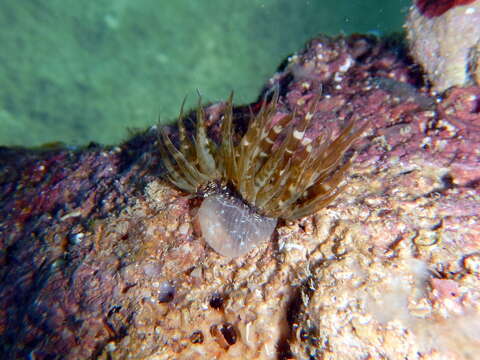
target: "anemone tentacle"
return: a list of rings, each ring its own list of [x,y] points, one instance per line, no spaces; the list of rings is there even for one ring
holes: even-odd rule
[[[339,135],[331,141],[331,135],[329,131],[313,139],[306,137],[307,130],[315,114],[319,97],[312,99],[305,114],[299,118],[296,111],[281,116],[274,125],[271,120],[277,115],[278,94],[276,92],[269,103],[265,101],[257,114],[252,116],[246,132],[238,143],[234,143],[233,124],[233,94],[227,99],[221,126],[221,139],[218,145],[208,137],[205,122],[206,115],[199,99],[196,115],[196,123],[195,134],[190,138],[185,127],[182,103],[178,120],[179,148],[175,146],[166,132],[162,129],[159,136],[160,149],[169,180],[182,190],[195,194],[206,188],[209,183],[216,183],[220,185],[208,188],[221,189],[228,187],[241,196],[242,200],[263,216],[293,220],[309,215],[328,205],[343,189],[344,185],[340,186],[352,161],[344,161],[344,154],[356,139],[364,132],[366,124],[354,130],[354,121],[349,121]]]

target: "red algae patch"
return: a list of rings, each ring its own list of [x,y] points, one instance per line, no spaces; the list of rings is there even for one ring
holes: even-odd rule
[[[476,0],[417,0],[416,5],[422,14],[430,18],[436,17],[442,15],[449,10],[457,6],[461,6],[469,4]]]

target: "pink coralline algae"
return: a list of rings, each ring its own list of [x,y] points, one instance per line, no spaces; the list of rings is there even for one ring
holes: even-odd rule
[[[417,0],[416,5],[422,14],[430,18],[440,16],[452,8],[459,6],[466,5],[471,3],[476,0]]]
[[[233,124],[239,139],[247,128],[250,111],[259,112],[265,93],[279,92],[275,110],[287,114],[293,109],[305,113],[312,99],[319,99],[307,136],[315,137],[328,131],[335,139],[348,121],[369,122],[369,127],[345,154],[354,158],[345,176],[348,185],[330,205],[301,219],[278,221],[272,239],[233,259],[219,255],[206,244],[196,221],[202,204],[164,181],[155,127],[114,148],[91,147],[76,151],[64,149],[41,151],[0,148],[0,352],[5,358],[120,359],[313,359],[474,359],[479,349],[480,295],[480,92],[479,86],[452,87],[440,95],[432,96],[419,68],[395,43],[365,36],[313,39],[304,50],[292,56],[269,81],[257,105],[233,108]],[[206,130],[212,141],[219,141],[225,102],[205,107]],[[177,128],[171,127],[174,141]]]

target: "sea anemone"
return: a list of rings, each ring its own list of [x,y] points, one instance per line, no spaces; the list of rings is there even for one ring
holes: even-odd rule
[[[164,165],[167,171],[166,177],[179,188],[189,193],[205,197],[197,215],[203,237],[212,248],[224,256],[235,257],[245,254],[255,245],[269,239],[277,224],[277,219],[294,220],[314,213],[329,204],[345,186],[339,186],[351,161],[342,161],[344,153],[362,132],[365,126],[353,131],[354,122],[350,121],[335,140],[330,141],[330,131],[313,139],[304,136],[314,115],[319,98],[312,99],[305,115],[297,117],[296,110],[274,122],[279,97],[275,93],[269,102],[265,100],[257,114],[251,117],[247,131],[239,141],[235,141],[232,94],[227,100],[221,126],[221,139],[218,144],[208,137],[205,123],[206,115],[200,101],[196,113],[195,135],[189,136],[185,126],[182,105],[178,121],[179,148],[175,146],[165,130],[161,127],[159,143]]]

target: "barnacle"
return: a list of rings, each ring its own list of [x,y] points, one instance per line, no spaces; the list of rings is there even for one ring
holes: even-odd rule
[[[233,108],[232,94],[227,101],[221,128],[221,139],[218,144],[207,136],[205,121],[206,116],[200,102],[196,112],[196,128],[194,136],[189,136],[185,126],[182,106],[178,120],[179,148],[175,146],[163,127],[160,132],[160,148],[168,179],[180,189],[193,194],[200,194],[206,197],[199,211],[199,220],[203,235],[210,246],[223,255],[234,257],[244,254],[256,244],[270,237],[276,225],[277,219],[294,220],[311,214],[326,206],[339,194],[343,186],[339,186],[350,164],[349,160],[342,164],[343,155],[355,139],[362,133],[364,126],[354,131],[352,120],[348,123],[338,137],[331,142],[329,131],[313,140],[304,136],[314,115],[318,98],[311,100],[307,113],[298,118],[295,111],[282,117],[273,125],[272,120],[276,112],[279,95],[275,94],[270,102],[265,101],[258,113],[252,116],[247,130],[239,142],[234,141]]]

